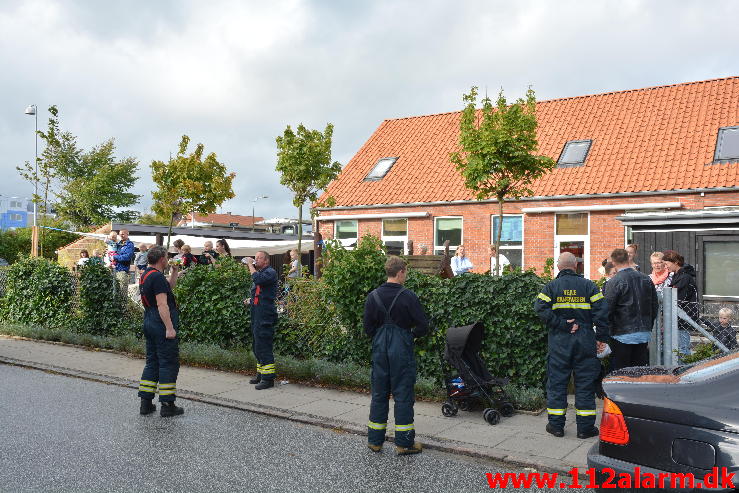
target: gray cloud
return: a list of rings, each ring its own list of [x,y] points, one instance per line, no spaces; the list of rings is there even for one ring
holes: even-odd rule
[[[85,1],[32,0],[0,3],[0,145],[2,149],[0,195],[19,194],[31,188],[16,175],[14,166],[33,157],[33,120],[22,114],[26,104],[59,105],[64,128],[79,136],[82,146],[91,146],[109,137],[116,137],[120,156],[136,156],[142,164],[137,192],[143,194],[142,207],[150,205],[149,162],[169,157],[184,132],[217,154],[236,173],[236,196],[222,210],[250,214],[253,196],[270,195],[256,207],[260,216],[294,215],[288,191],[281,187],[275,171],[275,137],[289,124],[322,128],[328,122],[335,123],[334,158],[346,163],[383,119],[459,110],[462,94],[475,84],[494,94],[502,86],[510,97],[520,96],[530,83],[544,99],[735,75],[739,74],[739,60],[733,39],[739,4],[732,1],[629,0],[625,1],[411,1],[337,2],[321,1],[241,2],[130,2],[107,4]],[[47,115],[42,112],[39,124],[43,127]]]

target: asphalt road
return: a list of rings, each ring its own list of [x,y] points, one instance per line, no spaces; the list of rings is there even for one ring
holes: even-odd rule
[[[436,492],[490,491],[485,473],[522,472],[505,466],[432,451],[409,457],[396,457],[392,443],[387,443],[382,454],[375,454],[366,449],[366,438],[250,413],[184,400],[179,401],[186,409],[185,416],[163,419],[157,414],[140,417],[135,390],[0,364],[0,492],[60,491],[151,492],[337,492]]]

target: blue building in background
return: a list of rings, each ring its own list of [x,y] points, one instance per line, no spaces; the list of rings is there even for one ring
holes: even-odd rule
[[[0,230],[4,231],[10,229],[25,227],[32,225],[33,217],[33,204],[32,199],[16,197],[0,196]]]

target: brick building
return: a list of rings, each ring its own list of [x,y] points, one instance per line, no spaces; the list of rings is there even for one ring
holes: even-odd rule
[[[537,102],[539,150],[557,161],[557,168],[533,184],[533,196],[505,203],[502,251],[513,264],[541,271],[547,259],[570,250],[581,260],[580,271],[592,278],[600,277],[596,270],[612,249],[626,245],[635,230],[646,231],[664,217],[662,227],[668,227],[675,212],[691,215],[723,208],[730,219],[721,226],[739,234],[739,77],[719,79]],[[453,246],[463,243],[478,273],[490,270],[487,248],[491,241],[498,208],[496,201],[476,201],[449,160],[449,154],[457,149],[460,112],[385,120],[329,186],[325,195],[335,198],[335,207],[319,209],[318,229],[325,238],[337,238],[349,245],[368,232],[378,236],[395,252],[406,251],[408,240],[413,240],[416,252],[421,244],[437,251],[447,238]],[[640,262],[647,265],[649,252],[641,250]],[[652,218],[651,222],[633,220],[645,215]],[[739,268],[739,236],[735,261]]]

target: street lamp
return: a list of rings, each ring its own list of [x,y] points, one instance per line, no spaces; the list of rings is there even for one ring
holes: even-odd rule
[[[34,203],[33,218],[32,248],[33,250],[32,255],[37,257],[38,251],[38,232],[37,225],[38,207],[37,203],[38,195],[38,124],[37,105],[33,104],[26,107],[24,113],[35,117],[35,163],[34,186],[34,196],[33,205]]]
[[[267,196],[256,196],[253,201],[252,220],[252,232],[256,231],[255,230],[255,206],[256,202],[260,199],[265,199],[270,198]]]

